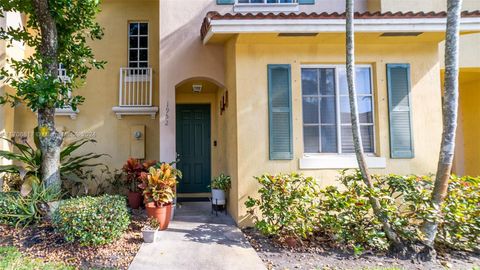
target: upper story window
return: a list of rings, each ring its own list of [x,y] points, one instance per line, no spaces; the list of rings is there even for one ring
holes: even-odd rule
[[[129,40],[128,53],[128,67],[133,68],[145,68],[149,66],[148,61],[148,51],[149,37],[148,35],[149,31],[148,22],[129,22],[129,31],[128,36]]]
[[[299,11],[298,0],[236,0],[235,2],[234,11],[237,12],[294,12]]]
[[[303,126],[304,140],[304,153],[354,153],[354,148],[351,127],[350,109],[346,75],[346,71],[344,66],[304,66],[301,71],[302,75]],[[371,66],[357,66],[356,73],[357,103],[359,114],[359,120],[363,145],[365,153],[374,153],[374,131],[373,102]]]

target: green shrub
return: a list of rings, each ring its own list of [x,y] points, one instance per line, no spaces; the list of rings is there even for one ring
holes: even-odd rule
[[[293,173],[291,174],[281,174],[274,176],[266,174],[255,178],[261,186],[259,190],[260,198],[256,199],[249,197],[245,204],[249,209],[249,213],[253,215],[256,221],[255,225],[261,232],[267,235],[294,236],[301,238],[306,238],[315,231],[318,220],[318,197],[320,189],[313,177],[306,177],[300,174]],[[257,207],[260,211],[259,215],[254,214]]]
[[[460,177],[454,176],[450,179],[449,188],[449,192],[442,209],[443,219],[439,226],[439,233],[437,239],[438,242],[454,248],[463,249],[470,249],[472,250],[480,248],[480,177],[476,178],[470,177]]]
[[[43,184],[36,182],[31,182],[31,190],[28,195],[24,196],[17,192],[0,193],[0,224],[5,224],[18,227],[19,226],[27,226],[39,222],[46,214],[48,210],[48,202],[54,201],[59,199],[61,194],[53,188],[46,188]]]
[[[57,229],[64,237],[68,242],[78,241],[83,245],[99,245],[109,243],[121,237],[130,224],[130,217],[127,210],[125,197],[120,196],[105,195],[100,197],[83,197],[66,200],[61,202],[58,208],[54,213],[53,222]]]
[[[371,249],[385,250],[390,246],[378,219],[373,213],[369,200],[369,195],[377,197],[381,205],[382,212],[404,243],[414,243],[422,239],[421,226],[424,221],[439,218],[439,228],[436,243],[463,250],[476,250],[480,244],[480,178],[452,176],[447,197],[442,209],[440,218],[435,216],[431,203],[431,195],[433,187],[432,176],[373,175],[374,188],[370,189],[365,185],[358,170],[350,173],[342,171],[338,180],[342,185],[326,187],[319,192],[306,192],[292,188],[291,184],[295,182],[306,182],[307,187],[314,183],[313,178],[306,181],[296,174],[273,176],[263,176],[256,179],[263,185],[259,190],[261,200],[249,199],[246,204],[251,210],[256,206],[260,207],[262,218],[254,220],[256,227],[265,235],[279,235],[303,232],[301,228],[309,228],[307,232],[314,230],[327,235],[332,239],[356,250]],[[316,210],[311,210],[308,215],[300,215],[298,209],[308,209],[307,206],[316,207]],[[318,200],[312,200],[312,194],[318,195]]]

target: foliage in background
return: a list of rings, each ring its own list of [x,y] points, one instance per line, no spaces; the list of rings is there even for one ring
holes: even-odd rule
[[[72,94],[72,90],[80,87],[88,72],[93,68],[104,68],[105,61],[97,61],[94,57],[92,48],[87,44],[87,40],[97,40],[103,38],[103,30],[94,18],[100,10],[98,0],[72,1],[48,1],[47,11],[54,21],[56,28],[56,55],[44,55],[41,49],[47,50],[43,46],[41,37],[46,38],[42,23],[43,18],[37,16],[34,1],[14,0],[0,0],[0,14],[10,11],[28,14],[25,27],[18,28],[10,27],[0,29],[0,39],[5,40],[11,43],[17,42],[27,45],[36,51],[31,56],[18,60],[12,59],[8,60],[11,68],[2,68],[0,74],[3,80],[17,90],[15,94],[6,93],[0,99],[0,103],[10,103],[14,106],[23,101],[33,111],[43,108],[65,108],[70,107],[74,110],[85,100],[82,96]],[[70,80],[62,82],[48,67],[51,62],[61,63],[66,70]]]
[[[1,179],[2,185],[0,188],[0,193],[3,189],[4,192],[17,191],[21,189],[22,182],[23,182],[19,174],[15,173],[7,173],[3,172],[5,173],[0,173],[1,174]]]
[[[290,182],[295,180],[308,186],[313,180],[296,174],[271,176],[267,175],[256,178],[261,185],[259,190],[260,199],[249,199],[246,203],[250,213],[254,213],[254,209],[258,207],[261,213],[255,216],[255,225],[262,233],[280,237],[284,235],[298,235],[293,229],[287,230],[283,226],[289,226],[300,231],[307,228],[321,234],[329,236],[333,240],[360,252],[365,249],[373,249],[386,250],[390,244],[376,215],[374,216],[368,196],[375,196],[379,200],[382,210],[381,214],[386,217],[392,227],[404,243],[415,243],[422,240],[421,224],[426,220],[432,219],[436,216],[430,201],[433,185],[432,176],[371,175],[374,182],[374,189],[368,189],[358,170],[351,173],[342,170],[339,180],[342,186],[329,186],[316,193],[310,187],[311,195],[303,196],[303,192],[292,194],[292,186]],[[480,178],[454,176],[450,179],[449,194],[441,210],[442,215],[439,221],[439,232],[435,243],[457,249],[478,251],[480,244]],[[312,207],[317,209],[306,213],[308,215],[297,215],[296,208],[309,208],[314,194],[318,199]]]
[[[14,247],[0,247],[0,269],[30,270],[34,269],[51,270],[74,270],[74,267],[68,266],[58,263],[46,263],[41,260],[32,258],[25,256]]]
[[[31,187],[32,189],[30,193],[26,196],[21,196],[18,192],[0,193],[0,224],[5,224],[13,226],[25,226],[37,223],[43,219],[43,218],[49,210],[48,203],[59,199],[62,195],[55,189],[51,188],[46,188],[43,183],[33,182]]]
[[[82,245],[100,245],[110,243],[119,238],[126,230],[130,223],[130,218],[126,204],[126,198],[121,196],[104,195],[100,197],[83,197],[66,200],[61,202],[53,216],[53,223],[58,231],[63,235],[66,241],[70,242],[77,241]]]
[[[225,191],[225,192],[229,190],[231,186],[231,177],[221,173],[220,175],[216,177],[211,181],[211,186],[209,186],[213,189],[219,189]]]
[[[320,189],[315,179],[311,177],[306,177],[297,173],[281,174],[275,176],[266,174],[255,178],[261,186],[259,190],[260,198],[256,199],[249,197],[245,203],[250,214],[254,216],[256,228],[266,235],[289,236],[295,236],[299,238],[307,238],[317,229],[318,223],[318,215],[319,195]],[[260,209],[260,213],[255,213],[256,208]]]
[[[134,192],[138,192],[139,190],[138,185],[140,185],[142,181],[141,182],[142,175],[148,173],[150,167],[154,166],[158,161],[147,161],[143,163],[139,162],[136,158],[129,158],[125,164],[123,165],[122,170],[126,176],[126,181],[129,188],[129,191]]]
[[[168,163],[162,163],[157,169],[156,166],[150,168],[149,173],[142,178],[142,182],[139,187],[143,190],[143,194],[145,203],[153,202],[157,207],[165,205],[172,203],[175,196],[175,190],[177,183],[177,179],[180,179],[182,176],[181,171],[177,169]]]
[[[82,176],[76,181],[72,181],[71,179],[67,179],[62,182],[62,189],[68,197],[89,196],[98,196],[106,194],[115,195],[122,195],[126,194],[124,177],[123,172],[117,169],[112,171],[106,166],[99,171],[89,170],[83,170],[78,173]]]
[[[6,173],[20,176],[22,183],[28,179],[34,177],[40,179],[40,169],[42,160],[38,140],[38,130],[34,129],[34,145],[31,145],[25,137],[18,141],[16,138],[10,139],[2,138],[12,144],[13,151],[0,150],[0,158],[4,158],[15,163],[11,165],[0,165],[0,173]],[[103,165],[102,163],[91,163],[99,158],[109,155],[103,154],[99,154],[91,152],[83,154],[76,154],[76,151],[88,143],[96,143],[94,139],[82,138],[65,144],[61,149],[60,158],[60,173],[63,180],[81,183],[85,179],[84,174],[84,170],[88,168],[94,168]]]

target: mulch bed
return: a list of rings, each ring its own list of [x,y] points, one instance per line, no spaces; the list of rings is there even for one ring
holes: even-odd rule
[[[281,242],[274,239],[265,237],[253,228],[247,228],[242,231],[250,243],[257,252],[269,270],[300,269],[333,270],[334,269],[386,269],[390,270],[405,269],[425,269],[434,270],[439,269],[470,270],[480,268],[480,255],[471,253],[449,250],[442,250],[438,252],[438,262],[422,263],[416,260],[394,258],[383,252],[364,251],[360,256],[355,256],[352,251],[337,245],[331,240],[319,236],[313,241],[300,244],[293,248]]]
[[[95,247],[87,247],[81,246],[77,243],[69,243],[64,240],[63,237],[55,232],[53,227],[48,223],[39,224],[21,229],[0,225],[0,246],[15,246],[24,254],[34,258],[40,258],[46,261],[53,262],[62,262],[80,269],[90,269],[94,268],[111,269],[127,269],[143,242],[141,231],[146,218],[143,210],[133,210],[131,217],[132,221],[129,228],[119,240],[111,244]]]

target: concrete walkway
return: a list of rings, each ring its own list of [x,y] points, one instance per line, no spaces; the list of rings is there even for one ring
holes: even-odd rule
[[[244,237],[242,232],[237,228],[231,217],[219,212],[217,216],[210,214],[210,202],[188,202],[176,209],[175,218],[170,224],[167,231],[160,232],[155,243],[148,244],[144,243],[130,266],[129,270],[147,270],[151,269],[174,270],[181,270],[185,269],[192,270],[200,269],[205,270],[233,270],[237,269],[260,270],[266,269],[260,258]]]

